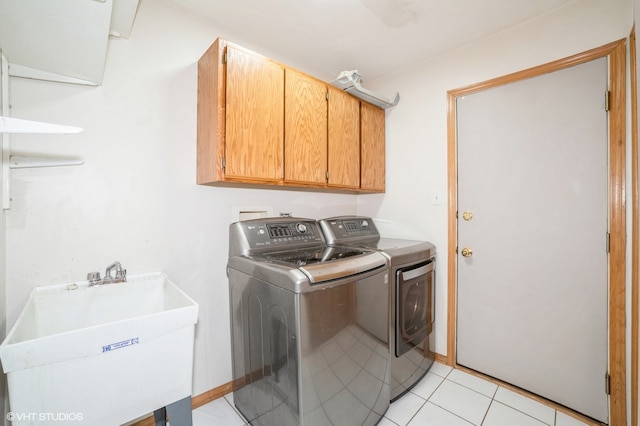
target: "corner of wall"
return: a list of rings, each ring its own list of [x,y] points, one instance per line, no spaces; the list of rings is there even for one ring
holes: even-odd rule
[[[6,325],[7,319],[6,310],[6,237],[5,214],[4,210],[0,210],[0,341],[3,341],[6,335]],[[0,415],[2,420],[2,424],[9,425],[5,415],[8,405],[8,394],[6,386],[6,377],[4,373],[0,375]],[[0,84],[0,97],[3,101],[7,99],[6,93],[3,94],[2,90],[8,90]],[[0,182],[0,200],[2,199],[3,193],[3,182]],[[7,106],[2,104],[2,113]],[[2,80],[2,71],[0,67],[0,80]],[[2,156],[0,152],[0,161]]]

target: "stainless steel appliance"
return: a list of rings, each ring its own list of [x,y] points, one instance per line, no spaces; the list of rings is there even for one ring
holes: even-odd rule
[[[319,225],[315,220],[289,217],[260,219],[237,222],[230,225],[230,241],[227,274],[229,279],[234,391],[234,404],[250,423],[256,425],[374,425],[382,418],[390,403],[390,369],[388,259],[379,252],[359,248],[327,246]]]
[[[435,338],[433,331],[435,308],[435,267],[436,247],[429,242],[410,240],[381,238],[372,218],[356,216],[342,216],[320,220],[320,224],[327,242],[333,246],[347,246],[377,250],[388,258],[390,262],[389,272],[391,312],[390,336],[391,348],[391,401],[396,400],[415,385],[426,373],[433,363]]]

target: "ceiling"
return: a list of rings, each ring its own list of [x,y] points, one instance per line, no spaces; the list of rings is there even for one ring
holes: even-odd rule
[[[242,35],[245,40],[252,40],[275,47],[328,74],[337,76],[342,70],[358,70],[363,79],[374,79],[426,60],[444,52],[497,33],[579,0],[321,0],[172,0],[203,15]]]

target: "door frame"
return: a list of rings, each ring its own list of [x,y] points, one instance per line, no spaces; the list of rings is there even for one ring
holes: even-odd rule
[[[640,323],[638,310],[640,301],[639,290],[639,266],[638,262],[640,245],[639,236],[640,217],[639,212],[640,203],[639,198],[639,191],[638,162],[639,158],[638,141],[638,77],[636,32],[634,23],[629,38],[629,59],[630,63],[631,123],[631,162],[631,221],[632,225],[631,236],[631,254],[632,258],[631,271],[631,354],[630,368],[631,372],[631,388],[630,392],[631,410],[631,426],[638,426],[638,417],[639,411],[638,407],[639,399],[638,395],[639,391],[638,381],[639,377],[638,368],[639,348],[640,350],[639,333]]]
[[[448,253],[447,364],[456,366],[457,278],[457,213],[458,209],[457,190],[457,147],[456,98],[566,68],[603,57],[608,57],[609,87],[609,116],[608,120],[609,170],[608,218],[609,222],[609,256],[608,260],[609,280],[608,328],[609,332],[609,369],[610,381],[609,425],[626,425],[626,278],[626,215],[625,211],[626,153],[626,39],[622,39],[594,49],[535,67],[447,92],[448,184]]]

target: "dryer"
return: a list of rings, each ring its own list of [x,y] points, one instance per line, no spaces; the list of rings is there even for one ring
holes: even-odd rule
[[[328,244],[334,246],[350,246],[378,251],[389,259],[390,266],[389,271],[390,329],[391,388],[390,397],[391,401],[396,400],[418,383],[430,368],[435,358],[434,348],[435,344],[434,324],[435,314],[435,283],[436,247],[429,242],[413,240],[381,238],[372,218],[360,216],[341,216],[320,220],[320,225]]]

